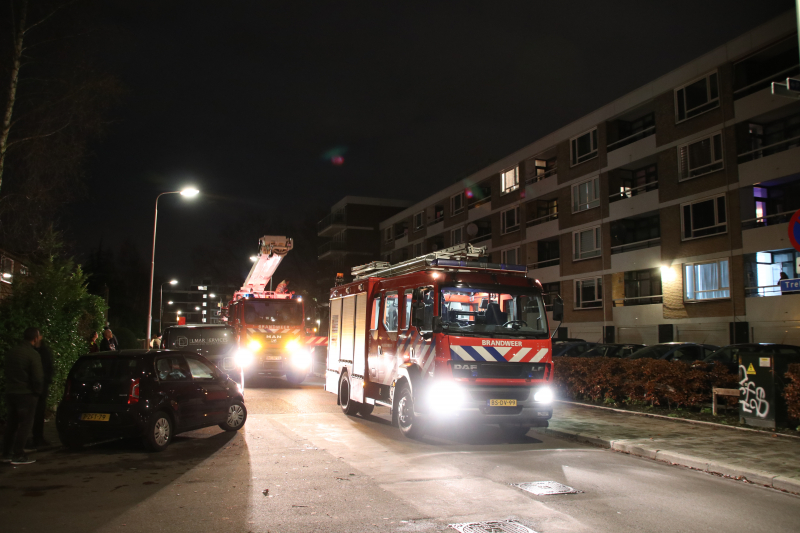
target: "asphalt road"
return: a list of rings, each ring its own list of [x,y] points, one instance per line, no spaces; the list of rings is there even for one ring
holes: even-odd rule
[[[278,379],[256,383],[245,393],[249,414],[245,429],[233,435],[213,427],[180,435],[165,453],[148,454],[134,441],[100,443],[78,452],[58,450],[37,454],[37,464],[0,468],[0,529],[5,533],[30,532],[280,532],[445,531],[450,523],[513,519],[538,532],[769,532],[796,531],[800,522],[800,498],[778,491],[555,438],[534,431],[512,443],[492,427],[461,428],[456,424],[442,424],[421,441],[408,440],[391,426],[387,408],[377,408],[369,419],[342,415],[332,395],[321,390],[321,382],[294,386]],[[534,496],[509,484],[533,481],[558,481],[584,492],[570,495]]]

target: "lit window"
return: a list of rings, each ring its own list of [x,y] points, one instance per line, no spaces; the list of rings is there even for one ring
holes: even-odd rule
[[[519,206],[506,210],[501,213],[501,233],[504,234],[509,233],[515,231],[519,229]]]
[[[713,197],[699,200],[681,205],[682,240],[686,240],[719,234],[727,231],[725,198],[724,194]]]
[[[514,168],[501,173],[501,185],[502,193],[506,193],[511,192],[519,188],[519,178],[518,167],[514,167]]]
[[[600,205],[599,194],[599,176],[572,186],[572,197],[573,213],[597,207]]]
[[[575,293],[575,309],[582,309],[602,307],[602,277],[593,277],[591,278],[578,279],[574,281]]]
[[[718,76],[716,70],[675,90],[676,123],[698,115],[715,108],[719,106]]]
[[[684,264],[684,286],[685,290],[684,301],[695,301],[726,298],[730,298],[729,265],[728,259],[702,263]]]
[[[720,170],[724,167],[722,143],[722,137],[721,133],[717,133],[678,147],[678,152],[680,172],[680,180],[690,179]]]
[[[571,167],[597,157],[597,128],[594,128],[584,133],[571,139]]]
[[[601,252],[600,248],[601,244],[600,226],[596,226],[582,231],[573,232],[574,250],[573,260],[579,260],[599,256]]]

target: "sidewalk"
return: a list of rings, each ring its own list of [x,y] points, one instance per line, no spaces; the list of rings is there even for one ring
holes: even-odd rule
[[[800,439],[719,426],[683,422],[679,420],[662,419],[557,401],[549,428],[542,431],[622,452],[736,478],[744,478],[751,482],[800,494]]]

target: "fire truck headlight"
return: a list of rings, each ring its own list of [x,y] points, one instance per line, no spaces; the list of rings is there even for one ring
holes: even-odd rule
[[[262,344],[257,340],[252,340],[248,345],[248,349],[252,352],[256,352],[260,350],[262,348]]]
[[[312,358],[311,354],[307,351],[303,350],[299,350],[291,354],[291,362],[294,367],[300,369],[307,369],[311,366]]]
[[[462,406],[466,398],[465,391],[455,383],[446,381],[432,383],[428,393],[428,405],[433,412],[442,413],[452,412]]]
[[[303,349],[297,340],[290,340],[286,345],[286,351],[290,353],[290,354],[294,354],[299,352]]]
[[[552,390],[548,387],[543,387],[535,392],[534,397],[534,402],[545,403],[552,403],[554,396]]]
[[[234,357],[236,365],[240,368],[245,368],[251,365],[254,358],[253,354],[250,350],[246,349],[241,349],[236,352]]]

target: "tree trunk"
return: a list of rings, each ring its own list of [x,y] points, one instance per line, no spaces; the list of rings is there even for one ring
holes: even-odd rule
[[[4,116],[2,133],[0,135],[0,192],[2,189],[2,183],[5,159],[8,146],[8,140],[11,128],[12,120],[23,50],[23,40],[26,28],[27,0],[23,0],[21,8],[20,19],[16,29],[16,34],[14,37],[14,48],[11,73],[9,84],[9,89]]]

